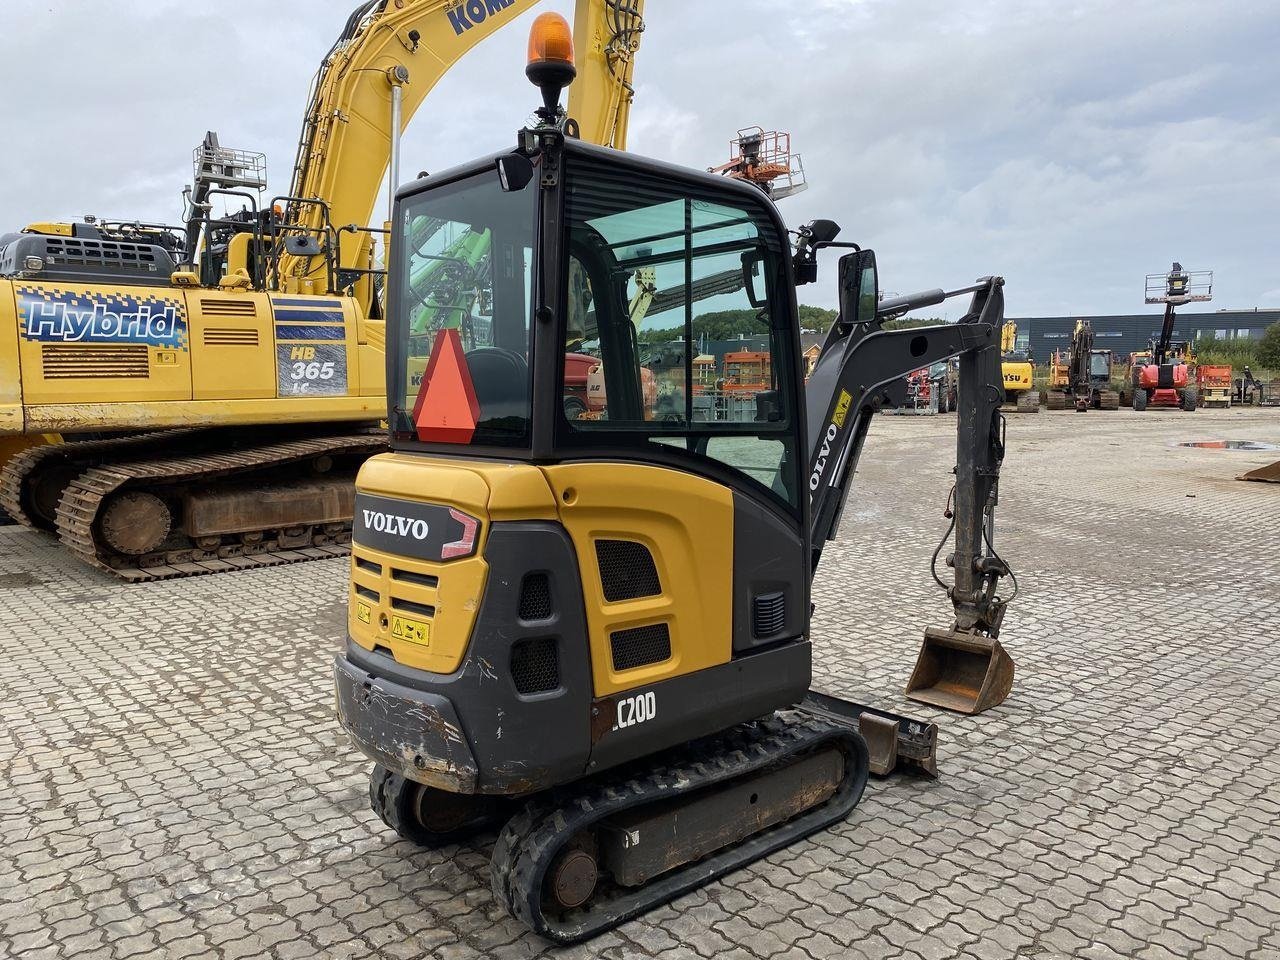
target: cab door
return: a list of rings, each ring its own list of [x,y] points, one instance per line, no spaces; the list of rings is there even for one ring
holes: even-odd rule
[[[598,356],[605,397],[602,411],[561,411],[556,430],[557,465],[544,468],[577,551],[583,579],[597,697],[723,664],[803,635],[807,619],[808,577],[797,452],[803,414],[797,380],[797,341],[786,264],[786,237],[763,197],[727,184],[725,189],[615,168],[613,164],[575,157],[566,176],[567,245],[561,371],[581,353]],[[753,382],[726,389],[724,356],[741,350],[753,351],[762,372]],[[695,390],[695,360],[717,372]]]

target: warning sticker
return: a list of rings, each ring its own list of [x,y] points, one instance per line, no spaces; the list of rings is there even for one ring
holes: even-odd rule
[[[357,601],[356,606],[356,616],[358,621],[367,624],[371,623],[371,610],[370,605],[362,601]]]
[[[833,413],[832,420],[838,427],[843,428],[847,414],[852,398],[850,393],[846,390],[841,389],[835,409]]]
[[[422,645],[429,645],[429,637],[430,629],[428,624],[400,616],[392,617],[391,635],[395,638]]]

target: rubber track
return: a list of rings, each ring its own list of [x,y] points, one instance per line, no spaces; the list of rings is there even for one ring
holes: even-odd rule
[[[68,484],[57,510],[57,532],[62,542],[85,563],[134,583],[270,566],[346,555],[350,551],[347,545],[308,546],[289,549],[267,549],[260,553],[195,560],[190,562],[142,567],[117,567],[105,562],[94,534],[94,523],[106,497],[122,487],[143,481],[149,485],[205,480],[302,461],[326,454],[367,453],[371,455],[387,447],[384,435],[344,433],[261,445],[230,452],[116,463],[86,470]]]
[[[30,474],[43,460],[55,456],[91,457],[100,451],[113,451],[194,434],[195,428],[147,432],[130,436],[39,445],[23,451],[9,460],[0,471],[0,508],[16,522],[30,529],[43,529],[26,511],[22,504],[23,485]]]
[[[495,898],[538,935],[562,944],[575,943],[598,934],[844,818],[861,798],[868,776],[867,746],[853,728],[797,711],[789,711],[765,720],[742,725],[726,733],[679,750],[674,759],[640,773],[624,773],[584,782],[566,791],[554,791],[547,799],[536,798],[507,823],[498,838],[491,859],[491,884]],[[662,875],[640,888],[622,890],[618,896],[598,902],[561,920],[542,911],[542,889],[547,872],[561,849],[581,831],[611,815],[642,804],[666,800],[770,768],[827,743],[843,744],[846,752],[846,780],[826,803],[743,841]]]

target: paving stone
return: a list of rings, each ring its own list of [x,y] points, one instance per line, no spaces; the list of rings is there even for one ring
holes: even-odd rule
[[[1280,956],[1279,816],[1280,659],[1272,626],[1280,621],[1280,554],[1274,542],[1280,490],[1232,480],[1245,461],[1228,453],[1173,447],[1189,434],[1280,442],[1280,418],[1266,409],[1195,412],[1011,415],[996,542],[1020,579],[1001,637],[1018,666],[1008,703],[978,718],[944,714],[901,697],[923,625],[947,625],[949,605],[926,574],[950,483],[954,418],[880,418],[873,427],[839,539],[828,545],[813,588],[816,686],[940,724],[940,780],[876,779],[851,819],[573,951],[555,951],[496,909],[488,891],[489,837],[430,852],[396,840],[367,808],[367,765],[338,729],[332,713],[331,658],[343,639],[347,563],[344,559],[131,587],[77,565],[46,535],[0,526],[0,574],[26,575],[0,593],[0,956],[82,958],[280,957],[535,958],[851,957],[855,960],[1265,958]]]

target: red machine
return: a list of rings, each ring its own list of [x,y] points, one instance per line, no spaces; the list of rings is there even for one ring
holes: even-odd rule
[[[564,406],[566,418],[574,421],[583,413],[592,407],[589,397],[589,376],[591,368],[599,364],[599,358],[587,354],[577,353],[566,353],[564,359]],[[604,405],[602,396],[594,409],[603,409]]]
[[[1195,411],[1199,397],[1197,387],[1191,381],[1186,360],[1187,351],[1172,350],[1176,306],[1187,302],[1211,300],[1212,296],[1212,271],[1187,272],[1175,261],[1169,273],[1147,275],[1145,301],[1149,304],[1163,303],[1165,307],[1164,321],[1159,338],[1151,343],[1151,363],[1135,363],[1132,370],[1133,386],[1133,410],[1142,411],[1151,406],[1179,407],[1187,411]]]

